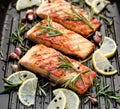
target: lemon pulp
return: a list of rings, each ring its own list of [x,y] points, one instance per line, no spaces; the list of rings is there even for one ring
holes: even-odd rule
[[[20,87],[18,91],[18,95],[19,99],[20,100],[22,104],[25,104],[23,105],[30,107],[28,106],[34,105],[35,101],[35,97],[37,86],[37,84],[38,78],[32,78],[28,79],[25,81],[23,83]]]
[[[106,75],[112,75],[117,73],[117,71],[111,64],[107,58],[102,54],[101,54],[99,50],[96,50],[93,54],[92,59],[93,65],[96,71],[101,74]]]
[[[104,37],[104,40],[99,50],[104,56],[108,58],[112,57],[115,53],[117,49],[117,46],[114,40],[108,37]]]
[[[65,94],[67,102],[66,105],[66,109],[78,109],[79,108],[80,100],[77,94],[74,92],[70,90],[63,88],[58,88],[60,89],[55,89],[53,92],[56,96],[57,92],[58,94],[60,90],[61,91]]]
[[[61,91],[59,91],[55,96],[48,106],[48,108],[46,109],[65,109],[66,105],[66,99],[65,94]]]

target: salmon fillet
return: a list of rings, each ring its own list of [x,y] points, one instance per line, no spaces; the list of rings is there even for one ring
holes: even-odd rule
[[[46,1],[40,5],[38,9],[36,10],[36,14],[41,18],[47,18],[48,15],[50,15],[50,16],[54,21],[59,23],[61,24],[68,29],[69,29],[80,34],[85,37],[89,36],[90,35],[98,29],[101,25],[100,21],[95,18],[96,17],[89,18],[88,12],[84,10],[79,8],[80,7],[74,6],[72,5],[75,10],[79,13],[83,15],[89,22],[92,25],[93,29],[89,27],[86,23],[79,19],[75,20],[75,17],[73,15],[73,11],[71,10],[71,6],[70,2],[67,2],[63,0],[54,0],[54,2],[51,1],[53,0],[48,0]]]
[[[48,21],[46,20],[42,20],[41,22],[37,24],[27,32],[27,38],[37,43],[41,43],[46,45],[47,46],[52,47],[63,52],[63,53],[76,56],[79,58],[84,59],[90,55],[93,51],[95,47],[95,45],[91,42],[85,38],[78,34],[65,28],[61,25],[55,22],[51,22],[52,27],[60,31],[61,33],[62,31],[62,34],[55,36],[57,35],[53,36],[50,35],[46,32],[42,32],[46,30],[39,27],[44,26],[48,27],[47,28],[49,27],[45,25],[48,25]]]
[[[80,94],[82,94],[86,92],[95,78],[96,77],[96,73],[89,68],[83,65],[79,62],[75,60],[69,58],[65,56],[59,52],[52,48],[49,48],[41,44],[39,44],[34,46],[19,60],[19,64],[20,64],[28,69],[45,77],[49,79],[57,84],[65,84],[65,82],[71,79],[71,80],[68,85],[68,86],[76,91]],[[73,70],[72,67],[62,67],[65,63],[64,62],[63,60],[67,60],[67,62],[75,68]],[[79,75],[80,77],[75,81],[75,77]],[[73,81],[74,83],[74,88],[73,85]],[[61,57],[63,59],[61,61]],[[61,67],[60,66],[61,64]]]

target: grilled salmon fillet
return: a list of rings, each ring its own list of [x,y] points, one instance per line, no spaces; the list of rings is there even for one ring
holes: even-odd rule
[[[43,18],[46,18],[49,14],[50,16],[54,21],[59,23],[63,25],[65,27],[80,34],[85,37],[89,36],[90,35],[98,29],[101,25],[100,21],[95,18],[96,17],[89,18],[88,12],[84,10],[79,8],[80,7],[74,6],[72,5],[76,12],[81,14],[76,17],[76,15],[71,8],[71,6],[70,2],[67,2],[63,0],[46,0],[43,4],[42,3],[36,11],[36,13],[39,17]],[[82,14],[82,17],[84,16],[92,26],[92,28],[87,24],[81,20],[80,19],[84,19],[85,18],[81,18],[80,17]],[[79,16],[79,19],[78,18]]]
[[[46,77],[57,84],[62,84],[62,86],[66,82],[70,80],[68,86],[76,91],[80,94],[82,94],[86,92],[95,78],[96,77],[96,73],[89,68],[83,65],[79,62],[75,60],[69,58],[65,56],[59,52],[52,48],[49,48],[44,45],[40,44],[34,46],[19,60],[19,64],[20,64],[30,70],[41,75],[42,76]],[[73,84],[74,82],[74,86],[73,88]],[[79,77],[79,78],[76,77],[80,76]],[[75,79],[76,78],[78,79]]]
[[[65,28],[61,25],[55,22],[51,22],[51,24],[52,28],[53,28],[60,31],[62,34],[55,35],[53,34],[55,36],[50,35],[46,32],[43,31],[47,30],[40,27],[46,26],[44,27],[48,28],[48,21],[46,20],[42,20],[41,22],[37,24],[27,32],[27,38],[37,43],[41,43],[46,45],[47,46],[52,47],[65,53],[66,54],[77,56],[79,58],[84,59],[92,53],[95,47],[95,45],[91,42],[85,38],[78,34]],[[52,33],[56,31],[51,31]]]

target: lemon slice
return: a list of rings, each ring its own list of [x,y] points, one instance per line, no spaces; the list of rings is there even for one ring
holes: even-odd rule
[[[39,6],[42,2],[43,4],[44,0],[18,0],[16,4],[16,8],[18,11],[23,9],[28,8],[34,6]]]
[[[7,79],[9,81],[16,84],[19,84],[26,80],[31,78],[35,78],[37,76],[35,74],[29,71],[28,71],[22,70],[24,71],[18,71],[10,75]]]
[[[91,5],[95,14],[99,14],[105,7],[109,2],[110,1],[102,0],[93,0],[92,4]]]
[[[92,59],[93,65],[96,71],[101,74],[106,75],[112,75],[117,73],[117,71],[111,64],[107,58],[102,54],[101,54],[99,50],[96,50],[93,54]]]
[[[58,91],[61,91],[65,94],[67,102],[66,104],[66,108],[64,109],[78,109],[79,108],[80,100],[77,94],[74,92],[70,90],[62,88],[58,88],[60,89],[57,89],[53,91],[54,95],[56,95],[60,92]]]
[[[95,0],[85,0],[85,2],[88,6],[92,6],[92,2]]]
[[[48,108],[46,109],[65,109],[66,105],[66,98],[65,94],[61,91],[60,91],[55,95],[55,99],[54,97],[53,99],[48,106]]]
[[[35,101],[35,96],[37,87],[37,83],[38,79],[36,78],[30,78],[32,79],[28,79],[25,81],[23,83],[20,87],[18,91],[18,95],[19,99],[21,102],[22,103],[26,106],[28,106],[28,107],[32,105],[34,105]]]
[[[108,37],[104,37],[104,40],[99,50],[104,56],[108,58],[112,57],[115,53],[117,49],[117,46],[114,40]]]

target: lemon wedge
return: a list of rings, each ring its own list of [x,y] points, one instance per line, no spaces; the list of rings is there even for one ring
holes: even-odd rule
[[[65,94],[67,102],[66,104],[66,108],[64,109],[78,109],[79,108],[80,100],[77,94],[74,92],[70,90],[63,88],[58,88],[60,89],[56,89],[53,91],[54,95],[56,95],[60,92],[58,91],[61,91]]]
[[[48,106],[48,108],[46,109],[65,109],[66,105],[66,98],[65,94],[61,91],[59,91],[59,92],[55,94],[55,96]]]
[[[91,3],[91,7],[92,7],[95,14],[99,14],[107,5],[109,2],[110,1],[102,0],[93,0],[92,5]]]
[[[35,74],[29,71],[25,70],[21,71],[18,71],[14,73],[9,76],[8,76],[7,80],[13,83],[18,84],[22,83],[24,81],[31,78],[35,78],[37,76]]]
[[[23,9],[28,8],[34,6],[39,6],[42,2],[43,4],[44,0],[18,0],[16,4],[16,9],[19,11]]]
[[[92,6],[92,2],[95,0],[85,0],[85,2],[88,6]]]
[[[116,52],[117,48],[117,46],[114,40],[108,37],[104,37],[103,43],[102,44],[99,50],[105,57],[109,58],[113,56]]]
[[[29,79],[28,79],[25,81],[23,83],[20,87],[18,91],[18,95],[19,99],[20,100],[22,104],[25,104],[23,105],[30,107],[28,106],[34,105],[35,101],[35,96],[37,87],[37,83],[38,79],[36,78],[31,78]]]
[[[92,62],[95,69],[98,73],[105,75],[112,75],[117,73],[117,71],[111,64],[107,58],[102,54],[101,54],[99,50],[96,50],[93,54],[92,58]]]

